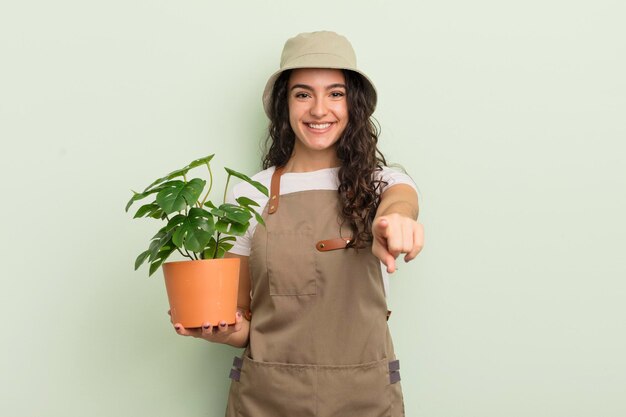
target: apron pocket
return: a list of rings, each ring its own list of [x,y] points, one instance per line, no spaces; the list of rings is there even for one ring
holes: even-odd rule
[[[315,399],[313,392],[315,385],[315,366],[262,362],[254,361],[245,354],[240,377],[238,395],[238,409],[240,417],[272,417],[283,416],[312,417],[316,415],[315,408]]]
[[[268,242],[272,243],[267,245],[267,267],[269,279],[270,295],[277,296],[302,295],[315,295],[317,291],[316,277],[318,273],[316,268],[315,257],[315,245],[311,228],[305,226],[297,230],[288,230],[268,231]]]
[[[387,393],[390,383],[388,365],[388,359],[359,365],[341,366],[318,366],[318,416],[364,417],[386,417],[391,416],[391,408],[390,397]]]

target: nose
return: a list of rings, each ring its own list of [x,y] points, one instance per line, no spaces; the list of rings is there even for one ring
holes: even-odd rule
[[[310,111],[311,115],[317,118],[320,118],[324,116],[328,113],[328,110],[327,105],[323,97],[317,97],[313,102]]]

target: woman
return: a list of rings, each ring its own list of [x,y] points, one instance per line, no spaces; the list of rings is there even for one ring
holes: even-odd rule
[[[239,301],[236,323],[230,326],[223,322],[216,328],[208,324],[201,329],[186,329],[175,323],[178,334],[246,348],[242,358],[235,358],[231,375],[232,381],[226,415],[259,417],[296,416],[404,416],[399,370],[387,324],[388,313],[385,299],[386,277],[381,265],[391,274],[395,271],[396,258],[402,253],[407,263],[420,252],[423,240],[423,229],[416,220],[418,212],[417,195],[410,177],[387,168],[384,158],[376,148],[377,132],[370,118],[376,105],[376,92],[372,83],[356,66],[356,57],[347,39],[332,32],[303,33],[288,40],[283,51],[280,70],[270,77],[263,98],[265,110],[270,119],[270,147],[263,160],[264,170],[252,177],[270,188],[269,199],[244,182],[234,188],[234,198],[245,196],[258,202],[263,209],[265,227],[252,224],[246,236],[240,237],[227,256],[241,258]]]

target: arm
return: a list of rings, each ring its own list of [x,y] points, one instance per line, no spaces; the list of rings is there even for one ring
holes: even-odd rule
[[[392,273],[396,270],[396,258],[402,253],[406,254],[404,258],[405,262],[409,262],[416,257],[423,247],[424,235],[423,226],[416,221],[419,211],[417,194],[411,186],[404,184],[396,184],[383,192],[372,226],[373,241],[372,252],[387,266],[387,272]]]
[[[220,326],[212,326],[207,322],[199,329],[187,329],[178,323],[174,324],[177,333],[184,336],[190,336],[203,339],[212,342],[226,344],[236,347],[244,347],[248,344],[249,332],[249,322],[242,314],[250,308],[250,290],[251,284],[249,275],[248,256],[244,256],[226,253],[225,258],[236,258],[240,259],[240,267],[238,297],[236,319],[235,324],[230,326],[224,321],[220,322]]]

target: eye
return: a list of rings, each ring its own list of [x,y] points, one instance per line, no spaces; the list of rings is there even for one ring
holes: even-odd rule
[[[302,99],[309,97],[310,97],[309,93],[305,92],[296,92],[294,96],[295,98]]]
[[[340,98],[345,96],[345,93],[341,91],[334,91],[329,95],[333,98]]]

